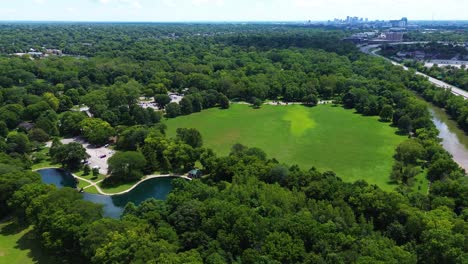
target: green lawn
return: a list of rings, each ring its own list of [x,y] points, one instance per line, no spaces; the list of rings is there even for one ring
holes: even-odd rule
[[[2,220],[0,223],[0,263],[11,264],[18,264],[41,263],[48,264],[59,263],[59,261],[46,253],[41,249],[32,231],[31,227],[26,228],[17,225],[10,220]]]
[[[394,188],[389,183],[389,176],[393,162],[394,148],[407,137],[396,135],[396,130],[387,123],[378,122],[378,117],[366,117],[356,114],[351,110],[326,104],[311,108],[299,105],[279,106],[264,105],[259,109],[254,109],[246,105],[232,104],[229,110],[210,109],[202,112],[167,120],[168,136],[175,136],[176,129],[180,127],[191,128],[196,128],[202,133],[205,146],[211,148],[221,155],[227,155],[233,144],[239,143],[252,147],[258,147],[264,150],[269,156],[287,164],[297,164],[306,170],[314,166],[322,171],[332,170],[346,181],[354,181],[360,179],[365,179],[370,183],[377,184],[386,190]]]
[[[98,184],[98,185],[102,191],[106,193],[113,194],[128,190],[130,188],[137,183],[137,181],[133,181],[133,182],[126,183],[110,187],[103,187],[102,182]],[[88,191],[88,189],[85,190]]]
[[[414,177],[414,182],[413,180],[412,187],[413,191],[418,192],[419,192],[426,195],[428,192],[429,181],[428,181],[426,177],[427,175],[427,170],[423,170],[423,171]]]
[[[53,167],[57,167],[60,165],[54,164],[53,164],[48,154],[49,150],[49,148],[45,147],[39,151],[35,152],[34,155],[41,156],[43,159],[38,162],[33,163],[32,168],[34,170],[44,168]]]
[[[97,187],[92,186],[83,190],[85,191],[83,192],[94,194],[99,194],[99,193],[96,188]]]
[[[85,179],[89,180],[93,182],[96,182],[105,179],[106,176],[102,174],[99,174],[95,176],[91,174],[93,173],[91,171],[88,175],[84,175],[84,171],[82,170],[81,170],[77,172],[74,172],[74,174]]]

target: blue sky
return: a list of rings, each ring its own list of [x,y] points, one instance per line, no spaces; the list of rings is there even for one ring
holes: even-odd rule
[[[0,0],[0,20],[35,20],[58,21],[156,21],[161,22],[178,21],[285,21],[326,20],[336,18],[343,18],[348,15],[353,16],[366,17],[370,19],[397,19],[404,17],[415,20],[429,20],[433,17],[437,20],[468,20],[468,0]]]

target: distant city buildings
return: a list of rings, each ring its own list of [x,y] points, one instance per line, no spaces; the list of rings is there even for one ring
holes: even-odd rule
[[[346,19],[341,19],[335,18],[333,21],[329,20],[326,25],[340,26],[338,27],[367,28],[391,28],[395,31],[407,29],[410,25],[408,24],[408,20],[405,16],[399,20],[392,20],[388,21],[380,20],[371,21],[367,18],[355,17],[347,16]]]

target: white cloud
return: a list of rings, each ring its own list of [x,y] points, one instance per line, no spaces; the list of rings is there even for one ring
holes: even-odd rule
[[[32,1],[36,4],[40,4],[41,5],[46,3],[46,0],[34,0]]]

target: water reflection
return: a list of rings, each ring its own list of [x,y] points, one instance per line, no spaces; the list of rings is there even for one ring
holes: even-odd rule
[[[433,122],[440,132],[439,136],[442,140],[442,144],[445,149],[452,155],[454,160],[463,168],[468,172],[468,136],[458,127],[456,122],[450,119],[448,115],[441,109],[433,105],[429,104],[429,110],[432,116]]]

